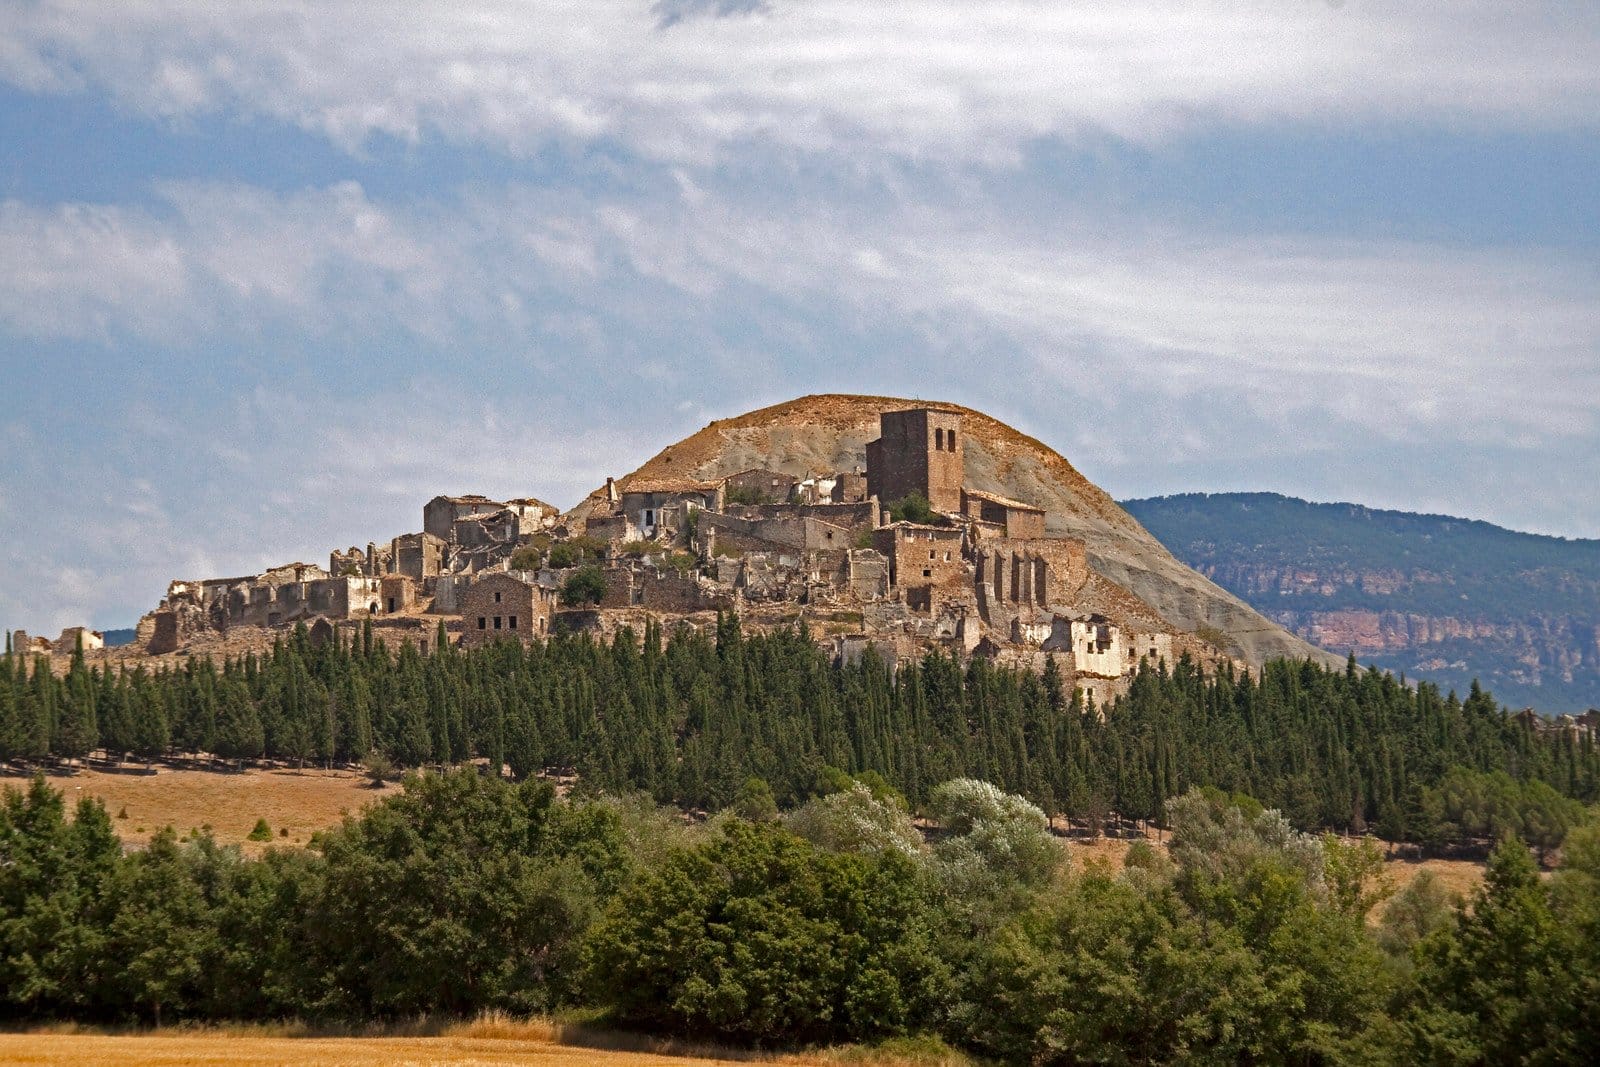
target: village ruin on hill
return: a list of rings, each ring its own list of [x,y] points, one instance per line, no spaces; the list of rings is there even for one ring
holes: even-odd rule
[[[140,620],[131,652],[153,656],[205,652],[226,637],[306,624],[314,641],[330,640],[340,629],[368,625],[392,647],[405,642],[425,651],[441,639],[467,647],[503,640],[536,641],[559,628],[610,634],[653,618],[692,625],[713,625],[717,612],[736,611],[746,627],[764,628],[801,622],[840,659],[851,662],[871,648],[891,665],[935,648],[1041,670],[1051,656],[1086,694],[1102,701],[1119,692],[1142,660],[1170,662],[1184,653],[1206,663],[1223,658],[1214,647],[1166,623],[1152,608],[1090,570],[1083,541],[1046,535],[1045,511],[1033,504],[967,488],[964,479],[965,434],[960,412],[920,406],[881,414],[879,438],[867,444],[865,469],[798,476],[757,468],[712,480],[613,480],[567,515],[537,499],[492,500],[479,495],[435,497],[424,506],[421,531],[330,553],[328,564],[290,563],[254,575],[173,581],[159,607]],[[98,634],[74,629],[53,643],[19,634],[28,651],[65,653],[102,644]]]

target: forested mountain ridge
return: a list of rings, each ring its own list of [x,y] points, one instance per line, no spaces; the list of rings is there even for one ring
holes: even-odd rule
[[[1176,495],[1123,502],[1123,506],[1181,560],[1313,644],[1446,686],[1464,688],[1476,677],[1505,701],[1551,713],[1600,706],[1600,540],[1573,540],[1516,532],[1476,520],[1375,509],[1347,503],[1319,504],[1270,493]]]

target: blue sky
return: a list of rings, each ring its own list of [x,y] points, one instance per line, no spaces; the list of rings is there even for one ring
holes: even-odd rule
[[[0,625],[46,632],[65,624],[128,625],[176,578],[245,572],[416,528],[422,501],[442,490],[538,495],[563,505],[712,419],[813,391],[881,392],[956,400],[990,412],[1049,442],[1116,496],[1241,488],[1468,516],[1566,537],[1600,533],[1600,5],[1379,0],[1083,0],[1074,4],[713,0],[369,3],[0,1],[0,529]]]

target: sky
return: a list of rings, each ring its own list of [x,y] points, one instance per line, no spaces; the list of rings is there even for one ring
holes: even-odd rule
[[[64,625],[126,626],[155,605],[170,579],[246,573],[419,529],[421,504],[439,492],[537,496],[563,506],[712,420],[812,392],[868,392],[966,403],[1041,438],[1116,497],[1245,489],[1465,516],[1561,537],[1600,537],[1600,4],[1567,0],[1073,0],[662,0],[341,2],[0,0],[0,626],[51,634]]]

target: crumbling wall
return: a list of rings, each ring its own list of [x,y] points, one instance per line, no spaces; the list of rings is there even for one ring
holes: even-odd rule
[[[854,503],[794,503],[755,505],[737,505],[728,507],[724,514],[754,521],[784,519],[812,519],[847,529],[854,535],[864,529],[868,530],[877,528],[880,521],[880,513],[877,501],[867,500]]]
[[[889,579],[892,591],[915,611],[934,612],[944,600],[970,597],[968,567],[962,553],[963,533],[953,528],[925,526],[901,522],[874,531],[874,547],[889,561]]]
[[[831,502],[843,504],[865,503],[870,497],[867,475],[862,472],[839,473],[834,480],[830,495]]]

